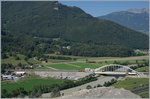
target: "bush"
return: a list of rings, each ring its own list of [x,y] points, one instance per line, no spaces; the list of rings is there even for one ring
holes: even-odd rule
[[[86,89],[92,89],[92,86],[88,85],[87,85]]]
[[[113,79],[109,82],[109,81],[104,83],[103,86],[107,87],[112,85],[113,84],[117,82],[117,80]]]
[[[2,59],[5,59],[9,57],[4,53],[1,54]]]
[[[102,85],[98,84],[97,87],[102,87]]]
[[[16,55],[15,60],[19,60],[21,59],[17,56]]]
[[[56,88],[55,86],[51,93],[51,97],[53,98],[61,96],[59,87],[56,86]]]

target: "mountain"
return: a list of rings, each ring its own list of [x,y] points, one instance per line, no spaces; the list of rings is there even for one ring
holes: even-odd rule
[[[128,9],[127,11],[113,12],[109,14],[103,16],[97,17],[100,19],[104,19],[108,20],[113,21],[119,24],[135,30],[138,31],[142,32],[148,35],[149,33],[149,10],[148,8],[144,8],[142,9]]]
[[[62,4],[56,1],[19,1],[15,2],[11,1],[2,1],[1,15],[2,21],[2,50],[5,51],[9,49],[15,50],[22,52],[32,49],[30,52],[36,50],[40,50],[40,52],[43,52],[39,49],[43,48],[43,51],[48,53],[51,52],[52,46],[54,46],[55,47],[52,51],[56,51],[56,47],[58,45],[58,41],[56,46],[51,41],[42,41],[40,42],[33,39],[42,38],[42,40],[60,38],[59,44],[65,42],[75,45],[70,45],[71,47],[70,51],[75,51],[73,52],[68,52],[68,54],[79,53],[74,55],[79,55],[82,53],[87,53],[91,55],[90,49],[96,54],[101,50],[107,54],[109,49],[116,51],[117,47],[122,52],[122,48],[139,49],[143,49],[148,48],[148,36],[139,32],[130,29],[110,21],[105,20],[96,18],[86,13],[81,9],[77,7],[70,7]],[[62,51],[60,44],[57,50]],[[15,44],[11,43],[15,40]],[[41,45],[44,46],[46,47],[41,47]],[[83,49],[81,53],[79,52]],[[91,44],[91,48],[89,44]],[[40,46],[40,48],[36,47]],[[38,51],[35,52],[38,53]]]
[[[138,14],[142,13],[146,13],[149,14],[149,9],[147,8],[138,9],[134,8],[135,9],[128,9],[128,12],[135,13],[140,13]]]

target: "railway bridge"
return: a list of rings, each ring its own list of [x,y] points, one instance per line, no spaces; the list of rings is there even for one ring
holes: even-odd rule
[[[94,70],[95,75],[96,74],[107,75],[113,75],[120,76],[118,75],[122,76],[120,75],[124,76],[129,75],[139,76],[139,73],[136,71],[127,66],[115,64],[109,64],[111,65],[106,65],[98,68]]]

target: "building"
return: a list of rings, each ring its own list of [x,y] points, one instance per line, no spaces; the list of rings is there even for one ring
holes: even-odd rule
[[[21,76],[26,74],[25,71],[16,71],[15,74],[17,76]]]
[[[9,75],[2,75],[2,80],[13,80],[13,76]]]

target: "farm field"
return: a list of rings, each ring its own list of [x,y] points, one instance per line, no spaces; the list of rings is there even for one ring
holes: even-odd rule
[[[111,63],[114,61],[127,61],[134,62],[134,60],[141,60],[142,62],[143,59],[148,60],[149,58],[149,56],[148,55],[142,56],[138,56],[124,57],[88,57],[78,56],[64,55],[49,54],[45,54],[51,56],[60,56],[65,57],[76,58],[77,60],[75,61],[80,62],[86,62],[86,60],[91,61],[100,62],[107,61]],[[55,62],[56,61],[57,63],[57,60],[53,60],[49,59],[49,62]],[[71,62],[70,60],[69,60],[64,60],[64,62],[68,62],[66,61]],[[61,60],[60,61],[61,63]],[[63,60],[62,61],[63,63]]]
[[[99,66],[103,66],[109,64],[114,64],[115,61],[119,63],[123,63],[134,64],[138,62],[138,63],[142,63],[144,62],[143,60],[149,61],[148,60],[148,56],[142,56],[126,57],[87,57],[75,56],[59,55],[55,55],[51,54],[54,56],[60,56],[67,57],[76,58],[76,60],[66,60],[52,59],[48,59],[48,62],[46,63],[42,63],[42,61],[39,61],[33,58],[28,59],[28,61],[29,63],[42,65],[45,67],[36,68],[39,69],[47,69],[52,67],[52,68],[64,70],[79,70],[87,68],[98,68]],[[7,58],[6,59],[2,59],[2,63],[10,63],[14,65],[18,65],[19,63],[24,64],[28,64],[26,60],[25,62],[25,56],[20,54],[17,54],[17,56],[21,59],[17,60],[15,58],[17,57],[11,56],[10,56]],[[90,63],[90,62],[94,62],[95,63]]]
[[[51,64],[49,65],[45,65],[45,67],[51,67],[57,69],[70,70],[76,70],[81,69],[79,67],[70,65],[68,64]]]
[[[13,92],[12,91],[21,87],[25,89],[27,91],[33,90],[32,89],[33,87],[37,85],[42,85],[43,84],[48,85],[59,84],[63,83],[63,80],[50,78],[41,78],[37,76],[28,77],[28,76],[24,78],[23,78],[16,82],[4,81],[2,81],[1,86],[2,91],[4,89],[5,89],[9,92]]]
[[[95,69],[93,68],[97,68],[101,65],[98,64],[92,63],[72,63],[72,65],[76,65],[80,67],[80,69],[90,68]]]
[[[69,70],[79,70],[87,68],[98,68],[99,66],[99,65],[88,63],[65,63],[63,64],[54,64],[46,65],[46,67],[50,67],[58,69]]]
[[[147,78],[126,78],[125,80],[121,81],[118,82],[113,85],[114,87],[119,88],[123,88],[128,90],[133,91],[137,88],[141,87],[142,86],[149,86],[149,79]],[[149,89],[148,87],[146,91],[145,89],[143,90],[142,90],[138,93],[136,93],[142,97],[146,97],[147,99],[149,94],[147,93],[149,93],[148,90]]]
[[[47,54],[50,56],[65,56],[63,57],[67,56],[65,57],[77,58],[79,60],[87,60],[85,59],[92,60],[96,60],[94,61],[98,60],[102,60],[103,61],[108,60],[112,61],[110,60],[138,60],[143,59],[147,59],[150,57],[148,55],[142,56],[138,56],[124,57],[89,57],[77,56],[63,55]]]
[[[143,60],[149,61],[147,60],[149,59],[140,59],[138,60],[122,60],[108,61],[104,60],[106,61],[101,61],[93,63],[89,63],[85,61],[83,62],[75,61],[77,62],[65,62],[57,63],[56,64],[54,63],[55,64],[51,63],[42,64],[46,67],[51,67],[56,69],[71,70],[81,70],[82,68],[82,70],[86,68],[90,68],[94,69],[99,67],[102,66],[110,64],[114,64],[114,63],[114,62],[118,62],[116,63],[115,64],[120,63],[135,64],[137,64],[137,62],[140,63],[144,63],[144,61]]]
[[[114,62],[115,61],[124,62],[128,61],[130,63],[136,63],[136,61],[137,59],[139,63],[143,62],[143,60],[148,60],[149,58],[149,56],[148,55],[144,56],[140,56],[126,57],[88,57],[74,56],[60,55],[52,55],[55,56],[60,56],[67,57],[76,58],[77,60],[76,61],[66,60],[53,60],[49,59],[48,63],[45,64],[52,63],[57,63],[55,62],[59,63],[60,61],[60,63],[65,62],[77,62],[81,63],[79,62],[84,63],[87,61],[85,60],[90,61],[95,61],[97,63],[102,63],[106,62],[109,63],[109,64]]]

